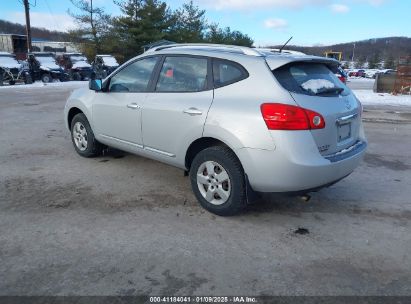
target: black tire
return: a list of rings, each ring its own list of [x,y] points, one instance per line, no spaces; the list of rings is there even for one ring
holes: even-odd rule
[[[53,80],[51,75],[46,73],[42,75],[41,78],[41,79],[43,83],[48,83],[53,81],[51,80]]]
[[[9,83],[9,85],[15,85],[16,82],[14,80],[10,80]]]
[[[82,78],[79,72],[74,72],[72,77],[74,81],[81,81],[82,79]]]
[[[3,86],[4,84],[3,72],[4,71],[0,70],[0,86]]]
[[[194,158],[190,168],[190,178],[193,191],[201,206],[210,212],[222,216],[228,216],[237,214],[243,210],[247,204],[246,193],[246,186],[244,172],[240,162],[236,156],[228,147],[222,146],[213,146],[200,151]],[[220,205],[212,204],[205,199],[201,193],[197,181],[197,173],[203,163],[208,161],[211,161],[217,163],[222,166],[229,176],[231,193],[226,201]]]
[[[75,149],[78,154],[84,157],[92,157],[99,156],[102,152],[104,146],[95,139],[94,134],[86,117],[83,113],[78,113],[80,114],[76,114],[72,120],[70,128],[71,132],[71,138]],[[87,146],[85,150],[81,150],[76,144],[75,140],[74,129],[76,123],[80,123],[86,129],[86,134]]]
[[[24,79],[24,83],[27,84],[32,84],[33,82],[31,75],[29,75],[29,74],[25,76]]]

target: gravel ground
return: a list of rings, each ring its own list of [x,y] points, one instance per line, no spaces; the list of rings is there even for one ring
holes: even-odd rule
[[[226,218],[214,216],[200,208],[191,192],[189,181],[180,170],[146,159],[114,150],[99,158],[87,159],[79,157],[75,152],[63,124],[63,106],[74,85],[0,90],[0,295],[245,295],[411,295],[411,239],[410,235],[411,205],[411,117],[409,108],[371,107],[364,113],[365,125],[370,144],[364,162],[351,176],[331,187],[314,194],[308,204],[297,198],[269,196],[251,206],[240,216]]]

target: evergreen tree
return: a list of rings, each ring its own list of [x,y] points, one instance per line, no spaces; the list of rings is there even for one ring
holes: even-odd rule
[[[379,68],[380,64],[380,57],[378,52],[376,52],[375,51],[374,56],[373,55],[369,61],[368,59],[368,68],[371,69],[375,69]]]
[[[229,26],[223,29],[219,28],[218,24],[215,23],[210,25],[209,30],[205,36],[205,40],[210,43],[223,44],[237,45],[242,46],[247,46],[251,47],[254,41],[247,35],[242,33],[238,31],[232,31]]]
[[[204,32],[207,27],[207,23],[205,17],[205,10],[201,10],[199,7],[194,5],[192,0],[190,2],[183,4],[182,8],[178,9],[174,12],[175,19],[175,23],[170,33],[167,37],[169,39],[179,43],[196,43],[204,41]]]
[[[355,66],[358,70],[359,69],[363,68],[366,61],[366,58],[364,56],[360,56],[359,58],[358,56],[357,62],[356,60]]]
[[[391,55],[389,55],[386,59],[384,63],[384,68],[387,69],[395,69],[395,61],[393,56]]]
[[[124,0],[126,1],[116,2],[119,6],[123,15],[114,19],[114,29],[118,34],[125,58],[129,58],[137,55],[143,52],[143,46],[150,43],[163,39],[169,35],[170,30],[175,22],[175,19],[166,3],[158,0]]]

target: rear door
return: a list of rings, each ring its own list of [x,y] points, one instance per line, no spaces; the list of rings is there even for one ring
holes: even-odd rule
[[[325,118],[325,129],[310,130],[321,154],[326,155],[335,153],[349,147],[358,141],[361,120],[360,113],[360,105],[350,90],[340,81],[326,64],[315,62],[292,62],[273,71],[273,72],[280,84],[289,91],[297,104],[302,107],[308,109],[318,112]]]
[[[170,157],[179,157],[178,151],[183,151],[194,140],[202,136],[203,128],[208,111],[213,99],[213,92],[211,84],[210,62],[208,58],[204,57],[193,56],[169,55],[164,58],[152,91],[148,94],[143,106],[142,115],[142,122],[143,140],[145,149],[154,153]]]

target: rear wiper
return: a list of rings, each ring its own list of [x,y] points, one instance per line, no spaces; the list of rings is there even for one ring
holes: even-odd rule
[[[317,91],[319,92],[315,93],[314,94],[314,95],[318,95],[331,93],[335,93],[339,94],[344,91],[344,88],[338,87],[335,87],[331,88],[324,88]]]

